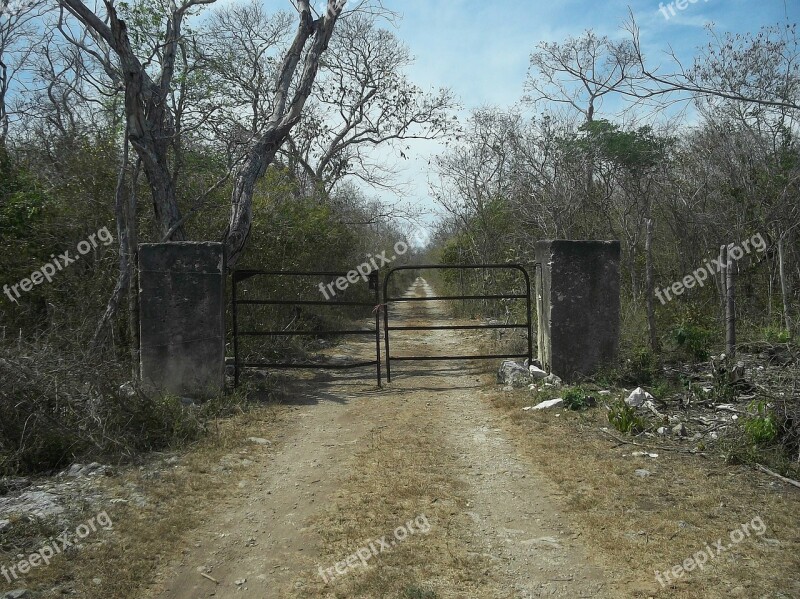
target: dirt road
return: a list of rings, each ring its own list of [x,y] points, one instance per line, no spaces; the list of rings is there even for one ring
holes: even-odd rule
[[[616,597],[609,573],[598,568],[558,508],[562,498],[521,454],[507,432],[508,423],[482,399],[483,389],[494,383],[489,372],[496,364],[403,363],[394,367],[394,383],[378,391],[367,373],[319,376],[293,385],[286,400],[297,406],[292,425],[280,431],[266,430],[246,456],[230,456],[228,467],[247,466],[223,503],[208,506],[205,523],[186,540],[184,553],[162,569],[150,596],[164,599],[326,597],[418,597],[422,598],[493,597]],[[473,350],[458,331],[438,331],[433,334],[415,333],[393,343],[393,353],[415,352],[468,353]],[[445,321],[444,307],[425,302],[398,305],[396,317],[409,323]],[[389,533],[392,546],[371,555],[368,564],[343,565],[347,557]],[[400,541],[392,531],[424,515],[430,531],[412,530],[409,539]],[[424,280],[418,278],[408,293],[418,295],[434,293]],[[336,348],[342,354],[374,351],[369,343]]]

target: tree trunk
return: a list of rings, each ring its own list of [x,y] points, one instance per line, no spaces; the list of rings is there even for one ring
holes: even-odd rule
[[[137,385],[140,381],[139,359],[140,353],[138,288],[138,225],[137,202],[137,191],[136,187],[138,182],[140,162],[137,162],[132,181],[126,215],[128,230],[128,250],[130,266],[128,284],[128,323],[131,357],[131,371],[132,381]]]
[[[779,275],[781,287],[784,323],[788,334],[793,338],[793,330],[791,316],[791,306],[790,293],[786,274],[785,263],[784,240],[783,236],[779,236],[777,244],[779,263]]]
[[[241,256],[249,236],[252,222],[252,200],[256,183],[273,160],[280,146],[280,132],[277,127],[272,127],[261,138],[250,152],[242,167],[235,177],[231,202],[231,215],[225,241],[226,245],[228,267],[233,268]]]
[[[172,176],[168,167],[149,157],[143,160],[142,164],[151,190],[156,224],[159,228],[159,237],[164,238],[172,228],[176,229],[169,235],[169,241],[182,241],[187,239],[186,231],[182,225],[175,227],[182,219],[177,203],[177,196]],[[140,158],[144,152],[139,151]],[[137,146],[132,142],[133,147]]]
[[[103,315],[97,325],[91,343],[92,351],[96,351],[100,345],[104,331],[116,314],[123,295],[128,287],[130,280],[130,257],[128,251],[129,246],[126,213],[127,208],[126,193],[126,173],[128,162],[128,136],[125,134],[122,161],[119,172],[115,193],[115,214],[119,248],[119,273],[116,284]]]
[[[8,71],[7,66],[2,60],[2,55],[0,55],[0,148],[5,148],[9,125],[9,120],[6,107],[6,96],[9,85],[8,78]]]
[[[726,352],[728,357],[732,359],[736,357],[736,326],[735,303],[735,284],[736,264],[730,260],[730,252],[734,246],[732,243],[727,249],[726,254]]]
[[[348,0],[328,0],[326,14],[314,21],[311,16],[310,0],[297,0],[297,7],[300,13],[300,20],[294,40],[285,55],[276,80],[276,88],[273,100],[273,111],[269,122],[258,140],[249,151],[241,169],[235,175],[231,203],[231,215],[225,237],[228,268],[234,268],[240,258],[248,239],[252,222],[252,199],[256,183],[273,161],[277,152],[301,117],[303,109],[311,93],[319,69],[321,57],[327,49],[336,23]],[[302,60],[303,64],[302,74],[294,89],[293,98],[288,102],[293,79]],[[313,36],[312,46],[305,52],[306,42]]]
[[[94,350],[99,349],[103,332],[117,314],[123,296],[127,291],[128,299],[128,316],[127,320],[131,357],[131,375],[134,382],[139,381],[139,351],[137,266],[138,225],[136,203],[136,187],[139,177],[140,161],[137,162],[128,197],[125,199],[125,172],[128,161],[127,137],[115,197],[115,208],[117,232],[119,241],[119,258],[120,270],[115,288],[110,298],[105,312],[97,325],[91,345]]]
[[[726,308],[727,290],[726,251],[726,246],[720,246],[719,261],[720,269],[719,276],[715,277],[719,292],[720,301],[719,305],[720,323],[724,327],[726,323]]]
[[[593,193],[594,164],[595,154],[595,148],[590,146],[589,154],[586,166],[586,183],[587,205],[591,201]],[[592,125],[595,110],[594,103],[594,98],[592,97],[589,101],[586,116],[586,125]]]
[[[646,287],[648,327],[651,349],[654,353],[658,353],[660,349],[656,327],[655,316],[654,296],[655,294],[654,281],[653,250],[654,222],[652,218],[648,218],[646,222]]]

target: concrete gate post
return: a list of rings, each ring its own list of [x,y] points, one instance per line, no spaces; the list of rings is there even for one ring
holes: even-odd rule
[[[176,242],[171,243],[143,244],[139,246],[140,354],[140,374],[144,391],[155,394],[167,393],[207,400],[224,391],[225,322],[225,296],[226,263],[223,243]]]
[[[583,241],[547,240],[536,243],[536,259],[537,263],[536,284],[538,323],[538,357],[543,367],[566,381],[573,381],[593,372],[604,364],[614,362],[618,354],[620,322],[620,241]]]

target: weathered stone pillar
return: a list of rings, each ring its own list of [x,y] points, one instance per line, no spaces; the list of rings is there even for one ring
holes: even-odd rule
[[[218,243],[177,242],[139,245],[139,258],[140,342],[141,346],[140,371],[143,388],[150,393],[168,393],[195,398],[205,399],[218,395],[224,388],[225,316],[225,284],[226,268],[224,246]]]
[[[544,368],[568,382],[590,374],[603,364],[615,361],[618,353],[620,318],[620,243],[616,241],[583,241],[549,240],[536,243],[536,257],[537,265],[536,284],[538,323],[538,358]]]

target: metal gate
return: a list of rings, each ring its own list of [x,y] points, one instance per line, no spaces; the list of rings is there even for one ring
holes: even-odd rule
[[[305,369],[317,370],[336,369],[349,369],[372,366],[376,366],[376,376],[378,387],[382,382],[381,366],[379,277],[377,271],[369,276],[369,289],[374,293],[372,301],[317,300],[259,299],[239,299],[239,284],[243,281],[257,276],[297,278],[302,277],[346,277],[348,273],[332,272],[267,271],[253,270],[239,270],[232,273],[232,313],[235,387],[239,384],[240,372],[242,368]],[[376,360],[345,364],[250,361],[242,362],[240,358],[239,339],[243,337],[304,337],[374,336],[376,347]],[[272,305],[346,307],[364,307],[373,309],[375,321],[375,328],[366,330],[361,329],[308,331],[268,330],[239,330],[239,307],[246,305]]]
[[[391,361],[420,361],[483,360],[503,358],[527,358],[532,361],[533,345],[532,328],[531,284],[529,274],[523,266],[518,264],[482,264],[480,265],[439,265],[403,266],[392,268],[385,277],[383,286],[384,310],[384,326],[387,382],[391,382]],[[483,329],[525,329],[527,333],[528,354],[491,354],[464,356],[392,356],[390,350],[390,332],[395,331],[471,330],[481,330]],[[417,270],[444,270],[446,269],[459,270],[457,269],[514,270],[522,273],[525,283],[525,293],[443,296],[419,298],[391,297],[389,293],[389,287],[393,274],[400,271]],[[526,300],[526,324],[451,325],[447,326],[391,326],[389,308],[393,302],[405,302],[463,300]]]

